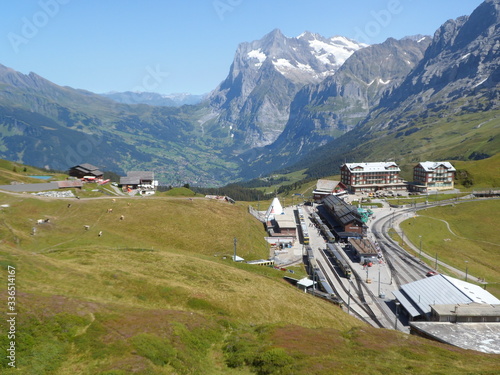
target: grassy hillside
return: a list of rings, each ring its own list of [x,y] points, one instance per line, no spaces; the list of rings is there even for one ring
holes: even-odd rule
[[[497,229],[500,209],[500,200],[489,200],[432,208],[419,211],[417,217],[405,221],[402,225],[405,235],[415,244],[419,244],[421,234],[422,244],[422,251],[434,257],[437,253],[438,259],[464,271],[467,266],[470,274],[484,279],[489,283],[488,290],[500,299],[500,272],[498,268],[500,253],[500,233]],[[434,268],[434,262],[429,261],[430,266]]]
[[[34,183],[47,182],[40,179],[28,177],[31,175],[53,175],[55,180],[61,179],[62,175],[58,174],[50,173],[41,169],[13,162],[6,160],[0,159],[0,185],[7,185],[12,183],[10,182],[27,183]]]
[[[422,161],[439,161],[443,160],[468,162],[491,157],[497,154],[500,149],[500,139],[498,129],[500,125],[500,114],[497,110],[469,113],[461,112],[450,115],[448,110],[425,111],[425,113],[409,112],[404,120],[390,126],[383,126],[383,122],[377,126],[370,121],[339,138],[317,149],[305,157],[298,163],[286,170],[291,171],[307,168],[307,175],[311,177],[318,177],[338,174],[340,165],[345,162],[365,162],[391,160],[395,160],[403,170],[402,177],[411,180],[411,167]]]
[[[500,357],[462,350],[388,330],[376,330],[342,312],[338,307],[300,292],[282,280],[282,273],[273,269],[234,263],[229,258],[233,250],[233,237],[238,238],[238,254],[247,259],[267,258],[268,250],[262,225],[247,214],[246,206],[199,199],[164,197],[101,199],[57,200],[0,194],[0,204],[9,206],[0,209],[0,261],[2,277],[7,276],[7,266],[15,267],[17,320],[16,355],[18,370],[9,370],[5,358],[1,361],[2,373],[43,374],[294,374],[413,373],[494,374],[500,365]],[[1,349],[7,348],[7,335],[0,335]],[[48,223],[37,225],[35,219],[50,218]],[[0,295],[7,302],[6,288],[2,288]],[[7,325],[4,318],[0,324],[3,332]],[[37,228],[36,235],[31,234],[32,226]]]
[[[468,185],[467,188],[472,189],[477,189],[493,187],[500,187],[500,153],[489,158],[475,161],[454,161],[453,163],[458,172],[457,174],[462,180],[462,187],[464,179],[470,179],[473,185]]]

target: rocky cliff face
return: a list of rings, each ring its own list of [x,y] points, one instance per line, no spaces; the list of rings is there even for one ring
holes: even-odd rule
[[[397,88],[383,97],[370,119],[378,127],[395,127],[403,123],[408,114],[428,116],[429,111],[436,112],[447,109],[451,102],[456,103],[455,110],[479,111],[496,108],[500,105],[498,88],[500,79],[500,0],[488,0],[483,3],[470,15],[447,21],[435,33],[433,39],[422,60]]]
[[[383,43],[361,49],[352,54],[336,72],[319,83],[306,85],[296,94],[291,104],[290,115],[284,130],[273,144],[261,150],[252,152],[242,156],[257,159],[253,164],[257,170],[289,164],[300,159],[303,155],[352,129],[367,116],[371,109],[379,103],[381,97],[402,82],[411,70],[418,64],[430,42],[430,37],[419,36],[418,38],[405,38],[401,40],[389,39]],[[273,154],[273,165],[269,166],[266,162],[268,154]]]
[[[474,113],[478,113],[488,124],[496,118],[496,112],[488,112],[500,109],[500,0],[486,0],[470,15],[445,22],[436,32],[422,58],[400,83],[381,93],[378,104],[373,106],[364,120],[351,131],[327,144],[315,155],[309,154],[296,168],[303,168],[307,163],[312,169],[325,170],[324,165],[336,164],[348,154],[352,157],[365,157],[377,147],[383,146],[385,150],[391,150],[391,142],[395,142],[391,157],[409,153],[411,149],[401,150],[399,146],[405,144],[405,137],[412,137],[413,142],[432,143],[434,133],[458,134],[453,122],[439,121],[440,119]],[[498,141],[498,134],[491,130],[474,133],[474,129],[479,129],[480,124],[458,142],[465,142],[469,139],[476,139],[475,143],[465,148],[458,145],[445,144],[450,151],[448,157],[465,158],[479,153],[487,156],[483,149],[491,149]],[[420,134],[423,128],[421,124],[425,124],[425,134]],[[446,129],[437,129],[440,125]],[[420,146],[416,143],[411,148]],[[482,141],[485,147],[481,148]]]
[[[275,30],[260,40],[239,45],[228,76],[209,97],[209,102],[217,116],[212,125],[216,132],[225,127],[230,137],[243,149],[262,146],[272,143],[282,132],[289,116],[292,99],[299,89],[307,84],[319,82],[336,71],[352,53],[365,46],[343,37],[324,38],[318,35],[307,32],[295,38],[287,38],[279,30]]]

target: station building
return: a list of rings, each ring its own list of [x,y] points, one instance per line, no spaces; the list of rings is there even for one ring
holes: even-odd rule
[[[407,184],[399,175],[400,169],[395,162],[372,162],[370,163],[346,163],[342,165],[340,169],[341,173],[341,182],[353,193],[365,193],[374,192],[382,190],[391,191],[396,191],[407,190]]]
[[[323,199],[323,203],[321,207],[318,208],[320,214],[333,228],[337,235],[340,239],[357,238],[363,238],[366,234],[367,226],[362,220],[361,216],[356,207],[347,203],[341,198],[334,195],[330,195]],[[333,220],[329,220],[330,217]]]
[[[454,179],[456,170],[450,162],[435,162],[425,161],[427,162],[422,162],[415,166],[413,170],[413,183],[409,185],[410,189],[417,192],[425,193],[431,190],[448,190],[454,188]]]
[[[297,224],[295,219],[295,215],[292,208],[284,209],[281,203],[277,197],[275,197],[266,212],[265,217],[266,228],[270,237],[288,237],[293,239],[297,239]]]
[[[402,285],[399,291],[392,292],[401,305],[411,321],[429,321],[433,320],[458,321],[458,312],[467,310],[463,307],[467,305],[469,310],[475,309],[475,313],[479,312],[477,304],[490,305],[500,305],[500,300],[479,286],[454,278],[440,274],[420,280],[408,284]],[[453,310],[454,314],[447,314],[446,311],[450,309],[450,305],[457,306]],[[480,311],[488,311],[484,309]],[[451,316],[455,316],[452,320]]]
[[[143,189],[149,190],[151,191],[155,190],[158,185],[158,181],[154,177],[154,172],[150,171],[129,171],[125,177],[120,177],[120,185],[124,190]]]
[[[402,307],[399,311],[409,316],[410,333],[416,335],[466,349],[470,349],[484,352],[500,354],[500,300],[479,286],[462,280],[440,274],[400,286],[400,291],[392,292],[396,298],[396,304]]]
[[[340,181],[321,179],[319,179],[316,184],[316,188],[313,192],[313,198],[315,202],[320,202],[324,198],[330,195],[343,195],[347,194],[347,187]]]
[[[379,254],[378,250],[375,247],[371,241],[367,239],[358,239],[352,238],[348,240],[351,250],[353,250],[354,254],[359,260],[361,264],[372,262],[376,262],[378,258]]]

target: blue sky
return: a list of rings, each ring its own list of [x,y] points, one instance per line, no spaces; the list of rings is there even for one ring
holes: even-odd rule
[[[277,27],[288,37],[295,37],[307,30],[328,37],[340,35],[370,44],[382,42],[389,37],[400,38],[408,35],[421,34],[433,35],[436,29],[447,20],[470,14],[482,1],[476,0],[370,0],[347,1],[329,0],[83,0],[5,0],[0,3],[0,63],[23,73],[34,72],[60,85],[84,89],[99,93],[114,91],[152,91],[162,93],[188,92],[195,94],[205,93],[215,88],[226,76],[239,43],[259,39]]]

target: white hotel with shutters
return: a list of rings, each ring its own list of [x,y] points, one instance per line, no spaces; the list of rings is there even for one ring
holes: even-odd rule
[[[405,191],[409,190],[424,193],[429,191],[454,189],[455,168],[448,162],[431,162],[428,161],[420,163],[413,168],[413,182],[404,181],[399,175],[401,170],[395,162],[348,163],[343,164],[340,168],[341,176],[341,181],[348,189],[351,193],[363,193],[374,192],[383,190],[390,191]]]
[[[424,193],[430,190],[446,190],[454,188],[454,179],[456,170],[450,162],[433,162],[427,161],[419,163],[415,168],[414,166],[412,190]]]

